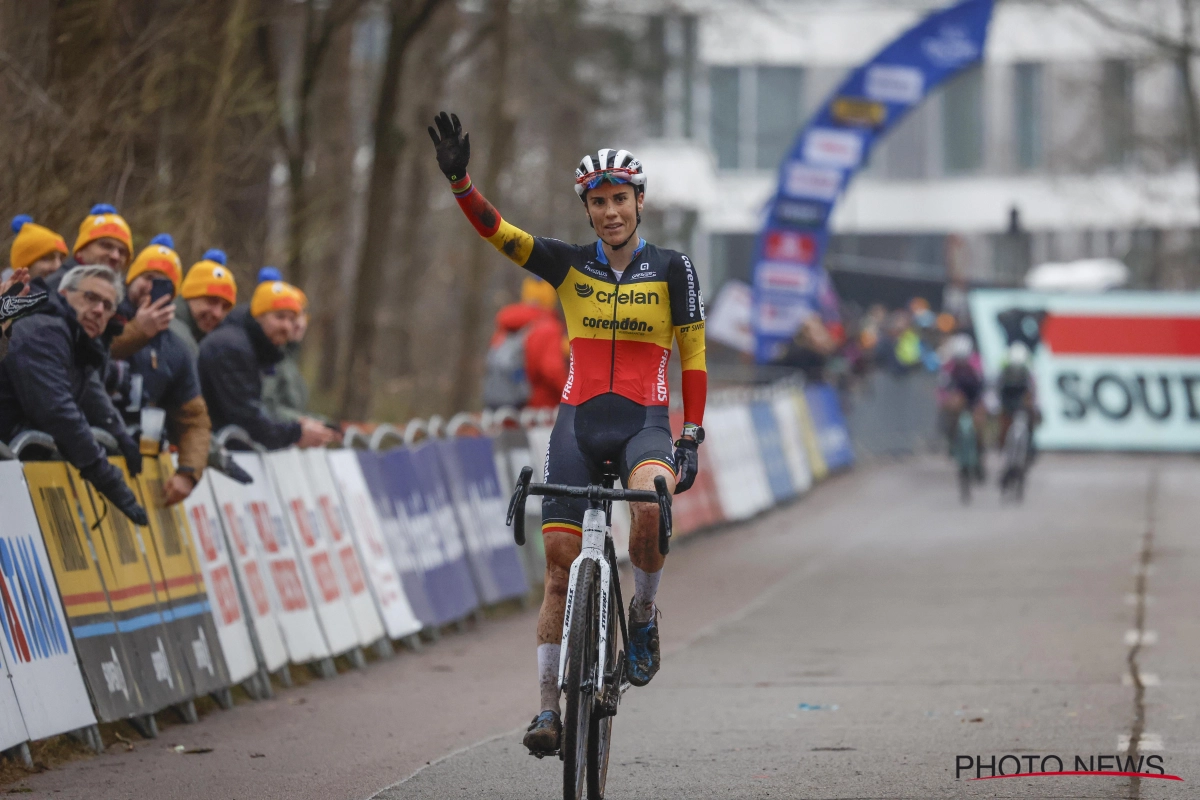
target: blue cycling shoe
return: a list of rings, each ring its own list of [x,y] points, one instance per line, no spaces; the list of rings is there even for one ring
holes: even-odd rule
[[[530,724],[523,739],[523,743],[528,749],[531,755],[541,758],[548,755],[556,755],[559,749],[562,726],[559,714],[551,709],[539,713]]]
[[[629,621],[628,629],[630,639],[627,660],[627,678],[632,685],[640,687],[647,685],[660,668],[660,646],[657,619],[658,613],[656,608],[649,620],[644,622]]]

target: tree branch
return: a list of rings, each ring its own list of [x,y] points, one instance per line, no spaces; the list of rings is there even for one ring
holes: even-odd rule
[[[1165,34],[1152,28],[1128,19],[1122,19],[1101,8],[1090,0],[1064,0],[1065,4],[1077,8],[1095,21],[1111,30],[1141,39],[1165,50],[1175,53],[1181,52],[1191,53],[1190,42],[1173,40]]]

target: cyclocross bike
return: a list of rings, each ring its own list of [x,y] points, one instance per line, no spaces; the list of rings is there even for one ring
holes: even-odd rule
[[[965,407],[959,414],[955,430],[954,455],[958,470],[958,478],[961,501],[965,504],[969,503],[971,498],[971,485],[978,473],[980,456],[976,434],[974,419],[970,409]]]
[[[564,766],[563,797],[567,800],[581,800],[586,782],[588,799],[599,800],[604,797],[610,749],[612,722],[622,695],[630,685],[625,677],[628,633],[611,530],[612,502],[617,501],[657,503],[659,510],[659,551],[666,556],[671,535],[671,499],[664,477],[654,477],[655,492],[612,488],[618,476],[612,462],[603,463],[602,484],[583,487],[531,483],[532,468],[522,469],[508,509],[507,524],[512,525],[517,545],[525,545],[525,502],[528,495],[586,498],[590,505],[584,516],[582,550],[571,566],[564,618],[558,682],[560,692],[566,693],[566,705],[559,756]],[[618,650],[615,628],[619,627],[622,647]]]
[[[1013,415],[1004,446],[1004,464],[1001,482],[1002,498],[1010,494],[1017,503],[1022,502],[1027,467],[1030,437],[1029,414],[1024,408],[1019,408]]]

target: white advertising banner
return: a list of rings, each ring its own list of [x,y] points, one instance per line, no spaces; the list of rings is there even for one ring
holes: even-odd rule
[[[345,572],[340,553],[335,551],[335,543],[331,541],[324,522],[319,518],[315,502],[308,487],[299,451],[290,449],[268,453],[262,457],[273,486],[284,509],[284,516],[306,577],[325,639],[333,655],[341,655],[360,645],[360,636],[350,604]],[[351,577],[365,588],[365,579],[360,570]]]
[[[1116,292],[1097,294],[1072,294],[1025,291],[976,290],[970,294],[971,313],[988,378],[999,375],[1009,343],[1018,339],[1030,345],[1037,400],[1044,419],[1034,435],[1039,447],[1050,449],[1200,451],[1200,294],[1145,292]]]
[[[356,455],[352,450],[344,449],[335,451],[309,451],[309,458],[321,457],[327,460],[327,474],[336,485],[351,533],[359,549],[376,603],[388,636],[394,640],[418,632],[422,625],[416,618],[406,596],[384,535],[383,528]],[[314,476],[323,466],[314,463]]]
[[[712,407],[706,415],[706,445],[712,454],[719,501],[725,517],[730,520],[746,519],[770,506],[773,500],[764,464],[760,454],[748,406],[743,403]]]
[[[329,469],[324,450],[311,449],[297,452],[306,476],[308,492],[316,513],[318,523],[322,525],[345,582],[347,601],[355,620],[360,645],[367,646],[384,637],[386,632],[369,585],[370,572],[364,565],[366,551],[360,548],[364,541],[355,532]],[[396,572],[389,559],[384,568]]]
[[[0,507],[4,512],[4,524],[0,526],[0,658],[12,681],[0,679],[0,718],[10,718],[0,722],[0,743],[20,729],[17,741],[0,745],[0,750],[27,738],[35,740],[94,724],[96,720],[83,679],[50,560],[44,544],[21,464],[15,461],[0,462]],[[10,716],[7,705],[10,688],[20,709]]]
[[[243,485],[211,470],[214,494],[225,530],[230,551],[243,583],[251,617],[266,668],[273,672],[288,662],[303,663],[326,657],[330,654],[315,614],[314,605],[303,578],[298,556],[290,541],[280,503],[270,484],[260,456],[254,453],[234,454],[234,461],[253,478],[252,484]]]
[[[257,662],[234,572],[222,531],[222,525],[212,491],[210,471],[206,472],[191,494],[183,503],[212,608],[213,617],[232,682],[241,683],[257,671]]]

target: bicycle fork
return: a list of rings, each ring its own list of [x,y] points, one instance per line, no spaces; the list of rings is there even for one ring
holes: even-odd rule
[[[589,560],[597,563],[600,579],[599,636],[597,652],[597,664],[594,670],[594,697],[603,696],[605,674],[604,665],[607,649],[610,606],[611,569],[604,552],[606,533],[606,515],[602,509],[591,508],[585,512],[583,526],[583,544],[581,552],[571,565],[564,616],[558,678],[558,688],[561,693],[565,682],[570,635],[574,614],[576,581],[580,567]]]

